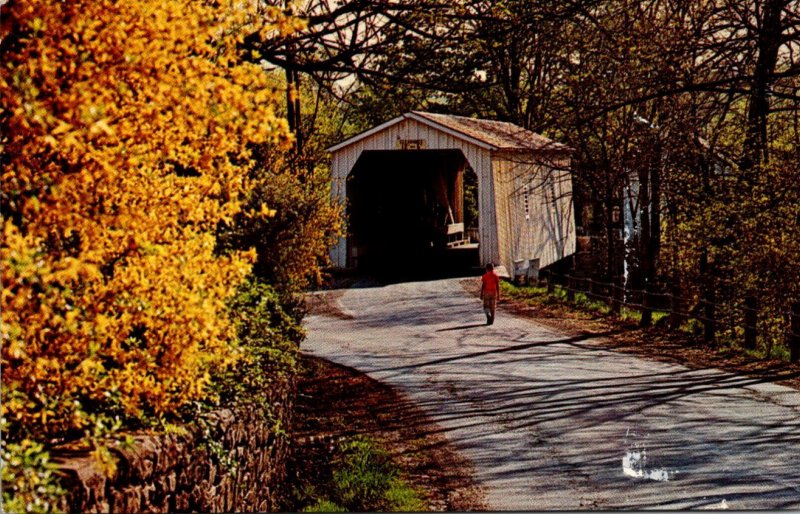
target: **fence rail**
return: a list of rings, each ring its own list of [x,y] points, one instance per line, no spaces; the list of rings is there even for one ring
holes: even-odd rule
[[[553,295],[557,285],[565,291],[567,301],[574,302],[576,293],[580,293],[593,300],[605,302],[610,308],[611,313],[620,317],[623,308],[642,312],[642,326],[652,325],[652,315],[656,312],[666,313],[668,326],[672,329],[676,329],[693,318],[702,325],[703,338],[707,342],[714,342],[723,320],[719,315],[720,310],[731,307],[716,302],[712,289],[704,297],[688,299],[672,292],[658,292],[645,289],[627,289],[619,283],[603,281],[581,276],[556,274],[551,271],[544,270],[539,273],[539,280],[545,282],[549,294]],[[738,313],[742,322],[731,325],[731,328],[741,328],[743,333],[743,346],[750,350],[755,349],[758,336],[758,303],[755,297],[749,296],[744,298]],[[790,362],[795,363],[800,362],[800,302],[793,302],[788,313],[789,325],[785,332],[785,340],[790,352]],[[769,353],[773,345],[769,344]]]

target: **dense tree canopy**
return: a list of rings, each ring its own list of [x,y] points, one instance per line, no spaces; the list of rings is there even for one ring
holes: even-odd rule
[[[786,327],[785,302],[800,297],[798,202],[800,182],[800,93],[800,3],[796,0],[644,0],[494,1],[354,0],[330,5],[324,2],[303,4],[315,30],[261,46],[268,61],[306,74],[322,88],[335,93],[344,76],[353,82],[341,98],[364,128],[414,108],[507,120],[555,137],[575,148],[574,179],[583,203],[578,221],[598,239],[592,250],[605,260],[603,268],[591,271],[610,281],[622,273],[622,259],[628,262],[629,288],[677,291],[691,302],[714,292],[724,314],[735,318],[745,295],[757,295],[761,301],[762,317]],[[634,235],[625,248],[612,213],[624,206],[632,213]],[[779,341],[780,330],[775,329],[769,339]]]

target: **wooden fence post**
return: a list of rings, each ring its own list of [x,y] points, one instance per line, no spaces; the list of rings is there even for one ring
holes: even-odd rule
[[[611,294],[612,298],[611,305],[611,311],[615,316],[620,317],[621,315],[622,304],[624,299],[624,285],[622,276],[617,276],[612,278],[612,286]]]
[[[650,287],[649,283],[644,285],[642,300],[642,307],[641,314],[640,327],[648,327],[652,325],[652,311],[651,304]]]
[[[555,278],[553,270],[549,270],[547,276],[547,290],[548,294],[553,295],[555,290]]]
[[[746,349],[753,350],[756,348],[757,329],[757,301],[755,297],[751,296],[747,296],[744,301],[744,346]]]
[[[683,308],[683,302],[681,296],[681,291],[679,285],[673,285],[671,288],[671,302],[669,324],[670,328],[673,330],[679,329],[684,321],[682,312]]]
[[[790,350],[790,362],[795,363],[800,362],[800,302],[796,302],[792,304],[792,308],[790,314],[790,331],[787,335],[788,343]]]
[[[574,279],[572,274],[569,274],[566,276],[567,280],[567,286],[566,299],[570,302],[574,302],[575,298],[575,290],[574,292],[575,286]]]
[[[715,292],[713,288],[709,288],[706,293],[705,297],[704,322],[704,341],[708,343],[713,343],[715,339],[716,325]]]
[[[584,287],[584,294],[587,300],[592,301],[596,300],[597,291],[598,289],[596,280],[593,276],[583,277]]]

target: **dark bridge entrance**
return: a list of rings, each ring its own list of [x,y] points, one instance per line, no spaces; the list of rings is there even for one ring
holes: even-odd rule
[[[460,150],[400,150],[396,151],[364,151],[347,179],[349,230],[348,258],[351,265],[369,273],[406,279],[461,275],[478,265],[477,216],[477,180]]]

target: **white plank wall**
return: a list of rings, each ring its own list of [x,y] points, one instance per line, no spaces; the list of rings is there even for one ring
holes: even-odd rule
[[[332,156],[331,173],[333,182],[332,195],[341,202],[346,202],[346,180],[362,153],[371,150],[397,150],[396,140],[426,140],[426,150],[461,150],[478,177],[479,207],[480,258],[482,262],[497,261],[498,257],[496,230],[496,216],[494,209],[491,158],[489,150],[437,130],[410,119],[405,119],[393,126],[335,151]],[[334,265],[340,267],[347,266],[346,239],[342,238],[331,250],[331,258]]]
[[[520,194],[523,178],[537,171],[527,164],[528,169],[521,169],[519,154],[496,152],[488,144],[484,146],[459,138],[414,120],[407,118],[332,152],[331,168],[333,197],[344,205],[346,198],[347,177],[364,151],[397,149],[397,140],[424,140],[426,150],[460,150],[478,177],[480,253],[481,264],[492,262],[505,265],[507,270],[512,271],[514,259],[540,257],[542,267],[574,252],[575,244],[574,217],[572,213],[571,183],[567,171],[560,172],[555,184],[557,201],[543,196],[544,189],[538,187],[529,197],[530,220],[525,220]],[[345,239],[341,239],[330,251],[333,264],[339,267],[347,267],[347,247]]]
[[[567,169],[569,161],[554,163],[556,170],[547,165],[547,160],[535,156],[510,153],[496,153],[493,157],[495,180],[500,262],[511,271],[515,260],[538,258],[542,267],[549,265],[573,253],[575,249],[575,233],[571,181]],[[528,200],[528,216],[525,215],[525,204],[526,184]],[[549,186],[548,177],[552,177],[553,187]]]
[[[334,153],[332,157],[331,168],[331,172],[332,184],[331,193],[333,200],[342,206],[342,214],[346,213],[346,173],[342,176],[342,153]],[[330,256],[332,264],[337,267],[346,267],[347,263],[347,244],[346,237],[340,237],[337,242],[330,248]]]

